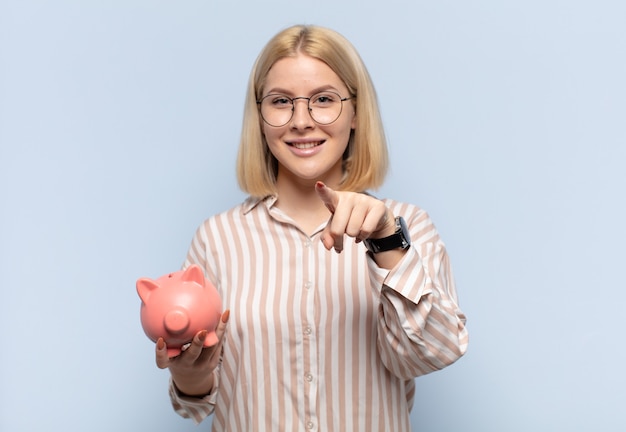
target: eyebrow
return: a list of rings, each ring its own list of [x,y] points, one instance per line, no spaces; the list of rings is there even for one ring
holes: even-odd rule
[[[316,88],[311,91],[308,95],[314,95],[321,92],[326,91],[334,91],[340,94],[340,90],[334,86],[329,84],[328,85],[324,85]],[[272,94],[281,94],[289,96],[294,96],[295,94],[287,90],[280,87],[274,87],[263,95],[266,96]]]

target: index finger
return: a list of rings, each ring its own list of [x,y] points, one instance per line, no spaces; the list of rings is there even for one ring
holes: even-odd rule
[[[338,203],[338,197],[335,191],[327,186],[321,181],[317,181],[315,187],[316,185],[316,190],[320,198],[324,203],[330,212],[334,214]]]
[[[188,348],[180,355],[184,355],[185,361],[192,363],[196,361],[200,356],[204,347],[204,342],[208,333],[207,330],[200,330],[194,337]]]

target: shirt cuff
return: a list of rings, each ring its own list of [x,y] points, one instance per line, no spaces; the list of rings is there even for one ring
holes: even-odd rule
[[[219,378],[218,367],[213,372],[213,387],[209,393],[202,397],[198,397],[188,396],[181,393],[174,383],[172,378],[170,378],[169,387],[169,393],[171,401],[175,411],[184,418],[191,418],[197,425],[214,412],[219,386]]]
[[[432,289],[428,283],[428,279],[423,268],[423,261],[415,246],[412,245],[407,249],[405,254],[397,264],[390,270],[378,267],[374,259],[368,255],[368,263],[370,271],[371,282],[374,288],[380,293],[384,286],[394,291],[415,304],[417,304],[423,296],[431,293]]]

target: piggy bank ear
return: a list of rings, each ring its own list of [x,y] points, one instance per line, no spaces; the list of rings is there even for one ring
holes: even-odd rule
[[[147,303],[149,297],[152,291],[156,290],[159,286],[156,282],[150,279],[146,278],[142,278],[137,280],[136,285],[137,291],[141,300],[145,303]]]
[[[205,283],[204,273],[200,266],[193,264],[185,270],[182,276],[182,280],[188,282],[195,282],[204,287]]]

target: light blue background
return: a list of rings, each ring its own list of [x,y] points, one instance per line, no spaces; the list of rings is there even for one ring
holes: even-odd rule
[[[468,356],[444,371],[420,378],[412,420],[416,431],[626,431],[626,349],[624,345],[626,178],[626,3],[619,0],[435,1],[194,1],[0,1],[0,431],[208,431],[208,422],[199,428],[172,413],[166,392],[168,373],[154,367],[153,346],[140,329],[135,281],[140,276],[155,277],[180,267],[195,228],[205,218],[243,200],[233,175],[245,86],[254,57],[269,38],[281,28],[300,22],[327,25],[346,35],[362,54],[377,87],[389,139],[393,171],[379,194],[418,204],[430,212],[450,250],[462,305],[468,316],[471,339]]]

